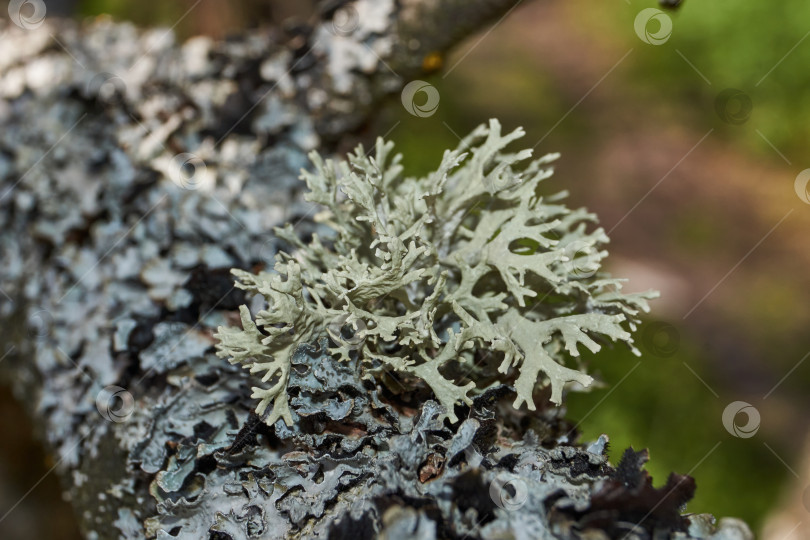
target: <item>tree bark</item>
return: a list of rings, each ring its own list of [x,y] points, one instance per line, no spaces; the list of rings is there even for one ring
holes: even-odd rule
[[[676,476],[669,491],[647,490],[642,454],[629,453],[623,469],[607,464],[603,440],[588,447],[578,445],[560,410],[545,410],[520,422],[497,420],[496,412],[511,390],[503,386],[478,399],[458,425],[437,424],[435,402],[398,409],[386,388],[369,388],[345,366],[330,372],[317,348],[300,356],[291,387],[325,402],[323,412],[309,415],[299,406],[297,427],[265,426],[253,411],[250,375],[214,356],[212,335],[219,324],[234,324],[237,306],[247,300],[234,287],[228,269],[269,267],[280,245],[271,228],[291,221],[302,236],[314,231],[313,208],[300,199],[297,177],[311,149],[330,154],[352,142],[382,100],[430,68],[447,48],[514,8],[509,0],[361,0],[331,3],[313,23],[249,34],[221,43],[199,37],[177,45],[168,31],[139,29],[101,19],[85,25],[63,20],[24,30],[7,22],[0,47],[0,236],[4,374],[37,422],[87,538],[220,538],[345,537],[425,538],[572,537],[577,529],[591,529],[613,537],[622,521],[638,522],[630,532],[640,537],[697,526],[677,513],[692,479]],[[715,538],[746,538],[743,524],[727,522]],[[600,502],[599,489],[612,486],[623,504]],[[353,423],[340,422],[337,410],[349,402]],[[515,486],[529,487],[526,499],[515,509]]]

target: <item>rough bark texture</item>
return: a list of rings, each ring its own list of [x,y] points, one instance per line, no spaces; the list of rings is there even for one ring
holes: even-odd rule
[[[298,198],[298,174],[309,150],[336,151],[366,121],[379,101],[419,74],[426,60],[513,7],[508,1],[361,0],[353,4],[333,3],[316,23],[216,43],[201,37],[176,46],[168,34],[100,20],[84,25],[62,21],[27,30],[5,25],[0,47],[0,239],[4,373],[39,424],[86,535],[90,538],[554,538],[750,538],[745,525],[729,519],[716,528],[704,516],[682,518],[679,509],[695,490],[691,478],[673,475],[664,488],[654,489],[641,469],[646,454],[629,451],[616,470],[605,461],[605,439],[581,446],[559,410],[550,409],[523,417],[501,412],[513,390],[502,386],[479,398],[456,425],[437,422],[438,406],[423,395],[402,395],[360,380],[350,364],[332,365],[316,344],[299,355],[290,385],[295,413],[304,420],[293,428],[266,425],[253,412],[249,375],[214,356],[212,334],[219,324],[232,324],[243,297],[233,286],[229,267],[256,269],[270,263],[279,246],[271,227],[291,221],[302,236],[313,231],[312,208]]]

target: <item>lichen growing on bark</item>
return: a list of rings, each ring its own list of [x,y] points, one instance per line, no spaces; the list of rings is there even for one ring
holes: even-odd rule
[[[657,489],[639,468],[647,457],[634,452],[615,469],[607,462],[605,439],[583,445],[563,409],[548,407],[539,399],[533,414],[508,414],[515,389],[479,378],[470,405],[457,406],[458,424],[443,421],[444,407],[430,398],[428,387],[406,373],[396,375],[411,388],[396,395],[386,373],[361,368],[360,339],[344,336],[350,359],[335,362],[327,325],[320,340],[293,353],[286,389],[293,424],[264,425],[250,396],[251,375],[213,355],[213,328],[233,318],[241,298],[231,292],[230,267],[254,268],[268,263],[282,239],[266,235],[275,224],[293,220],[301,238],[317,228],[296,190],[295,176],[312,147],[329,154],[367,123],[383,93],[399,91],[389,67],[408,80],[407,62],[422,61],[412,48],[414,36],[424,52],[459,39],[443,22],[480,17],[482,2],[369,1],[357,2],[358,26],[351,37],[329,34],[325,19],[300,41],[262,30],[217,44],[201,37],[175,47],[162,31],[141,31],[100,18],[84,26],[62,20],[28,31],[2,24],[0,86],[3,150],[0,154],[0,287],[13,299],[0,302],[0,317],[15,346],[0,367],[13,369],[16,393],[37,419],[87,538],[336,538],[367,539],[646,538],[749,540],[753,537],[739,521],[680,514],[694,484],[680,476]],[[113,419],[98,403],[112,384],[131,392],[130,414]],[[171,174],[179,153],[197,155],[208,173],[193,181]],[[410,34],[402,30],[402,9],[440,7],[444,18],[415,10]],[[538,289],[538,322],[557,296]],[[101,92],[97,82],[116,73],[114,96]],[[335,62],[351,38],[354,57],[357,63]],[[338,236],[323,233],[323,243],[332,250]],[[424,35],[428,23],[437,30],[434,38]],[[498,0],[504,14],[514,2]],[[592,268],[583,256],[582,275]],[[244,114],[240,129],[228,130]]]
[[[504,135],[496,119],[475,129],[454,151],[446,151],[437,170],[421,178],[404,177],[401,156],[392,154],[393,144],[378,138],[374,157],[368,157],[361,145],[347,162],[324,161],[317,153],[310,154],[315,170],[302,173],[310,192],[304,198],[325,207],[317,219],[327,227],[324,238],[315,233],[308,244],[300,240],[289,223],[275,233],[293,247],[292,253],[279,252],[273,270],[256,273],[234,269],[238,287],[266,299],[267,305],[253,316],[247,306],[240,307],[242,328],[219,327],[217,354],[245,367],[271,386],[253,388],[260,416],[272,404],[266,420],[272,426],[279,418],[292,425],[287,393],[292,357],[298,348],[328,335],[333,346],[328,350],[336,362],[358,357],[364,378],[379,377],[383,372],[424,381],[444,408],[444,415],[456,423],[455,405],[472,403],[472,398],[494,383],[509,382],[518,392],[513,405],[536,409],[533,395],[539,376],[548,381],[551,401],[559,405],[567,382],[589,387],[592,380],[578,360],[580,345],[596,353],[605,339],[624,342],[635,352],[631,333],[654,293],[623,294],[620,281],[599,272],[608,239],[602,229],[587,227],[596,217],[583,209],[571,210],[559,202],[565,195],[541,196],[539,184],[551,175],[554,153],[529,161],[532,151],[507,152],[507,146],[524,134],[521,128]]]

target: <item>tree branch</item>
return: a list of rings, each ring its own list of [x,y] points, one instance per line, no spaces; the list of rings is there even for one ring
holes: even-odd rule
[[[86,536],[98,538],[182,538],[379,537],[445,536],[490,537],[532,524],[544,534],[553,526],[561,530],[585,518],[581,510],[598,484],[616,477],[599,444],[588,448],[570,444],[570,429],[557,410],[540,411],[517,426],[494,420],[500,402],[514,399],[508,387],[494,389],[474,403],[456,426],[437,423],[438,405],[429,401],[417,410],[398,410],[386,403],[388,388],[367,389],[348,365],[335,368],[323,392],[324,410],[291,428],[267,427],[255,413],[248,374],[214,356],[214,328],[235,320],[238,305],[251,300],[233,288],[229,267],[256,269],[269,265],[283,243],[271,233],[273,226],[291,222],[300,236],[315,232],[314,207],[298,198],[298,175],[310,150],[333,151],[373,114],[381,100],[423,71],[426,56],[446,49],[512,9],[508,1],[361,0],[325,11],[330,18],[343,9],[344,20],[324,19],[308,27],[248,34],[222,43],[200,38],[175,46],[170,34],[99,19],[85,26],[64,20],[26,31],[6,23],[0,47],[0,269],[1,305],[5,348],[14,347],[1,368],[40,426]],[[304,393],[306,372],[327,373],[317,349],[295,359],[290,387]],[[531,483],[531,499],[520,513],[510,513],[502,488],[520,477]],[[665,502],[643,526],[682,526],[671,504]],[[558,488],[578,504],[570,507],[547,498]],[[338,409],[349,406],[354,422],[341,422]],[[355,390],[337,400],[331,384]]]
[[[0,234],[2,305],[5,349],[13,349],[2,370],[37,422],[58,463],[58,468],[86,535],[139,537],[145,520],[158,514],[170,521],[182,515],[184,534],[196,519],[214,518],[208,507],[164,502],[162,507],[147,490],[161,469],[171,468],[178,448],[211,435],[197,430],[222,429],[218,439],[225,447],[248,421],[252,405],[247,377],[216,359],[211,348],[213,328],[243,300],[233,293],[227,268],[267,264],[278,247],[268,231],[285,221],[298,222],[301,234],[312,228],[309,206],[296,198],[298,169],[306,165],[305,153],[316,147],[329,149],[365,122],[384,95],[394,92],[420,68],[403,53],[394,61],[391,53],[418,32],[399,24],[404,10],[394,1],[354,3],[358,18],[343,29],[329,19],[287,33],[274,29],[218,44],[202,37],[176,46],[170,33],[99,20],[88,25],[49,20],[39,28],[24,30],[6,21],[0,46],[0,115],[5,129],[0,137]],[[453,43],[444,35],[429,39],[445,48]],[[464,31],[452,31],[455,40],[476,29],[468,24]],[[442,1],[430,6],[442,14]]]

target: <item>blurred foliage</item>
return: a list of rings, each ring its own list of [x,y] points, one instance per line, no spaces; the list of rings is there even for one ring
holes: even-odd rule
[[[748,147],[758,149],[770,159],[774,154],[757,130],[787,157],[800,156],[810,135],[810,100],[803,99],[810,82],[810,72],[806,69],[810,61],[810,3],[804,0],[784,0],[778,3],[723,0],[708,1],[693,0],[685,2],[677,12],[667,12],[673,19],[673,31],[669,40],[659,47],[643,44],[632,31],[634,18],[641,6],[634,4],[633,8],[599,11],[606,20],[598,22],[586,17],[586,23],[607,29],[614,38],[639,50],[632,66],[636,84],[643,85],[669,100],[675,98],[672,107],[691,109],[697,104],[703,113],[696,118],[704,125],[721,127],[728,137],[741,139]],[[718,117],[715,108],[718,95],[731,87],[748,95],[754,104],[749,118],[743,125],[728,125]],[[729,110],[733,112],[739,103],[728,103]],[[695,70],[699,70],[711,84],[707,83]],[[657,5],[649,0],[646,5]]]
[[[95,15],[104,14],[120,20],[127,20],[140,25],[163,25],[172,26],[178,21],[185,11],[183,3],[178,1],[170,2],[157,2],[147,3],[134,0],[81,0],[78,12],[85,15]]]

